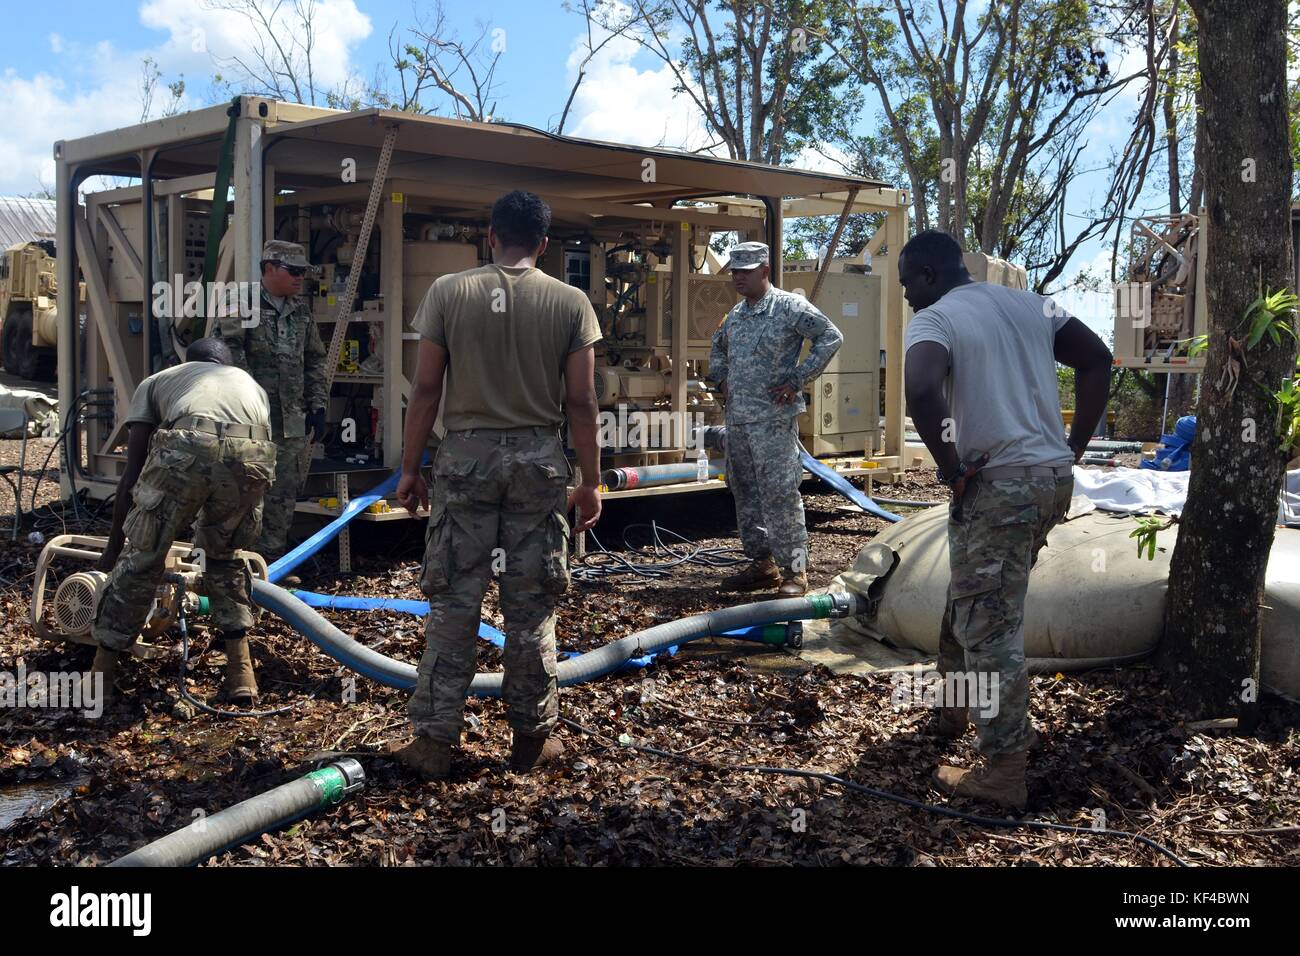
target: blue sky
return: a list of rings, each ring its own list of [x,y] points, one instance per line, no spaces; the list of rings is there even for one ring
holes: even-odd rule
[[[141,109],[140,80],[142,58],[151,56],[162,70],[164,83],[183,75],[188,87],[184,108],[196,108],[217,101],[210,77],[222,68],[213,59],[248,53],[252,35],[240,17],[213,9],[213,0],[48,0],[38,4],[6,4],[4,37],[0,39],[0,100],[7,135],[0,141],[0,194],[26,193],[53,183],[52,142],[139,122]],[[555,124],[572,84],[584,29],[581,16],[566,12],[559,0],[499,0],[481,4],[448,3],[448,24],[467,39],[477,34],[481,23],[504,30],[505,52],[499,65],[498,116],[543,128]],[[628,42],[617,40],[606,47],[576,99],[566,132],[599,139],[670,146],[703,145],[703,131],[684,97],[672,97],[673,82],[666,67]],[[316,68],[327,84],[352,76],[368,80],[387,57],[388,36],[394,26],[410,26],[417,18],[410,0],[317,0],[321,10]],[[1132,98],[1124,98],[1096,124],[1090,154],[1100,157],[1127,137]],[[1079,253],[1071,272],[1105,256],[1100,244],[1094,242]],[[1072,201],[1080,213],[1089,206],[1088,189],[1105,187],[1099,176]],[[1100,329],[1109,327],[1108,314],[1086,315],[1080,303],[1081,316]],[[824,159],[812,157],[804,164],[833,170]],[[424,16],[433,14],[428,4],[417,5]]]

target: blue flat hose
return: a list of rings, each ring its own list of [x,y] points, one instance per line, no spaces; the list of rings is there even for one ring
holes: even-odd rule
[[[322,594],[296,589],[289,593],[309,607],[336,610],[387,610],[423,617],[429,612],[428,602],[410,599],[374,598]],[[770,624],[760,624],[730,631],[720,636],[738,640],[782,646],[790,642],[789,628]],[[480,622],[478,636],[498,647],[504,647],[505,635],[499,630],[484,622]],[[643,668],[652,662],[654,654],[630,660],[623,666],[629,668]],[[670,647],[663,652],[671,655],[676,652],[676,647]]]
[[[309,591],[294,589],[290,593],[309,607],[339,610],[388,610],[420,617],[427,615],[429,608],[428,602],[410,599],[374,598],[321,594]],[[502,632],[485,623],[480,622],[478,636],[500,647],[504,646],[505,637]]]
[[[270,582],[277,582],[321,550],[340,533],[349,522],[372,505],[382,500],[395,490],[400,479],[400,470],[395,470],[385,480],[365,494],[351,500],[341,514],[327,525],[273,563],[267,570]]]
[[[630,660],[644,657],[697,639],[757,625],[821,618],[848,616],[859,612],[857,598],[848,594],[819,594],[804,597],[758,602],[692,616],[658,625],[616,640],[594,650],[557,663],[558,685],[569,686],[593,680],[622,668]],[[254,580],[252,596],[259,605],[277,615],[340,663],[386,686],[409,690],[416,684],[416,667],[390,658],[355,641],[285,589],[264,581]],[[471,696],[501,697],[502,673],[477,673],[468,691]]]
[[[823,480],[835,490],[868,513],[891,522],[898,522],[903,520],[901,516],[883,509],[834,470],[809,454],[806,450],[801,450],[801,461],[805,469]]]

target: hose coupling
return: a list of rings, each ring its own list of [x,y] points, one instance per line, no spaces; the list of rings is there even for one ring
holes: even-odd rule
[[[834,619],[852,616],[858,613],[858,601],[853,594],[846,592],[831,592],[826,595],[831,601],[831,608],[828,617]]]

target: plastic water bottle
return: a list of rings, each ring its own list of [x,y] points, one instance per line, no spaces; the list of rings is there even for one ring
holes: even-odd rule
[[[702,451],[697,458],[697,481],[702,483],[708,481],[709,475],[709,459]]]

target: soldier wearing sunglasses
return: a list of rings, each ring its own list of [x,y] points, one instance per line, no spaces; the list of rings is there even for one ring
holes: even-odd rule
[[[272,437],[277,446],[275,482],[265,497],[261,540],[256,549],[269,561],[285,553],[287,536],[293,520],[297,496],[306,474],[306,447],[312,439],[319,440],[324,436],[328,390],[325,374],[326,351],[313,318],[310,301],[302,296],[303,280],[310,267],[301,244],[268,239],[262,250],[260,309],[253,323],[243,322],[236,317],[219,321],[219,333],[229,346],[236,366],[246,369],[267,392],[270,402]]]

